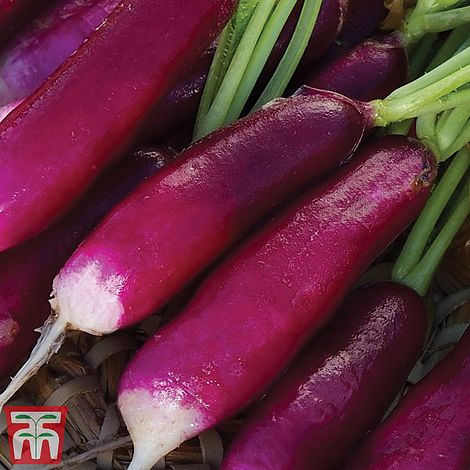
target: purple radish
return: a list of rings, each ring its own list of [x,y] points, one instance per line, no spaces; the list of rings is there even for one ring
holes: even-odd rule
[[[19,247],[0,254],[0,324],[0,378],[4,379],[25,355],[29,353],[37,339],[34,330],[43,324],[50,312],[49,297],[52,280],[74,249],[107,212],[141,182],[152,175],[175,157],[170,152],[154,151],[140,151],[127,158],[115,168],[110,169],[98,182],[74,210],[48,230],[27,243]]]
[[[27,97],[53,73],[94,31],[109,16],[120,0],[61,0],[39,18],[24,32],[16,37],[0,55],[0,106]]]
[[[389,11],[385,6],[385,0],[350,0],[348,12],[345,22],[339,37],[339,41],[346,44],[351,47],[358,44],[377,32],[381,22],[387,17]]]
[[[193,0],[190,7],[184,2],[173,0],[122,0],[104,24],[38,89],[0,123],[0,251],[10,248],[26,240],[45,228],[70,208],[71,204],[86,190],[102,171],[124,153],[141,130],[146,118],[177,81],[205,51],[230,17],[235,0]]]
[[[154,140],[156,136],[161,137],[178,130],[183,126],[193,126],[196,117],[199,104],[203,90],[214,54],[214,49],[210,48],[196,63],[192,68],[189,74],[179,81],[172,90],[168,93],[150,119],[146,127],[145,135]]]
[[[352,458],[346,468],[350,470],[387,470],[467,470],[470,466],[470,402],[469,398],[470,380],[470,331],[467,331],[451,353],[404,397],[392,414],[369,436],[364,445]]]
[[[67,329],[76,329],[97,335],[106,334],[137,323],[162,306],[188,282],[196,276],[250,229],[253,224],[284,199],[311,180],[336,168],[355,151],[369,125],[360,107],[347,98],[319,90],[314,96],[299,96],[274,102],[269,106],[203,139],[182,153],[176,162],[145,183],[113,210],[103,222],[70,258],[54,281],[54,315],[41,341],[42,346],[34,352],[29,361],[4,393],[3,398],[9,395],[30,376],[29,367],[35,369],[46,361],[51,353],[50,344],[58,344]],[[311,139],[316,133],[320,138]]]
[[[439,77],[442,67],[426,75],[426,84],[434,80],[431,84],[422,88],[419,80],[411,84],[416,89],[405,97],[389,98],[368,103],[356,102],[335,93],[313,89],[303,90],[307,94],[276,100],[257,112],[201,140],[189,148],[176,163],[138,188],[131,196],[117,206],[69,260],[54,281],[53,287],[55,315],[41,340],[42,344],[0,398],[0,406],[28,377],[30,367],[36,368],[50,357],[50,344],[56,344],[67,329],[76,329],[97,335],[106,334],[134,324],[152,313],[246,233],[250,227],[273,207],[310,181],[335,168],[352,154],[366,132],[376,125],[384,126],[391,122],[424,113],[430,105],[434,111],[451,108],[467,92],[454,92],[451,99],[436,100],[468,81],[468,66],[464,66],[443,78]]]
[[[338,468],[344,458],[372,426],[379,422],[387,408],[399,392],[413,366],[421,354],[426,330],[426,311],[422,300],[412,289],[396,283],[384,282],[360,289],[348,298],[333,322],[315,338],[293,365],[256,408],[236,438],[222,466],[222,470],[314,470]]]
[[[333,59],[311,74],[302,77],[302,82],[306,85],[314,88],[327,89],[347,96],[354,99],[366,101],[385,97],[400,86],[406,83],[408,72],[408,61],[402,38],[397,34],[391,34],[369,39],[352,49]]]
[[[272,103],[269,107],[211,135],[183,152],[177,163],[153,178],[115,209],[99,228],[70,259],[54,282],[55,307],[67,325],[95,334],[105,334],[136,323],[166,303],[168,299],[246,232],[259,218],[305,183],[337,167],[352,154],[363,136],[366,124],[357,106],[346,98],[324,92],[311,97],[297,97]],[[311,139],[313,133],[321,135],[320,139]],[[289,138],[295,133],[297,138]]]
[[[311,336],[326,323],[355,281],[377,255],[417,216],[427,199],[435,172],[435,159],[422,144],[399,135],[380,139],[363,148],[358,156],[316,187],[308,191],[241,247],[209,277],[183,313],[160,331],[142,347],[124,373],[120,386],[119,407],[135,445],[134,459],[129,469],[149,469],[164,455],[184,441],[234,414],[263,392]]]

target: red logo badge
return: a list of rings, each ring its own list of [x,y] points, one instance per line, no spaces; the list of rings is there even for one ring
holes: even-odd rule
[[[62,456],[67,407],[34,406],[5,406],[11,460],[13,464],[55,464],[60,463]]]

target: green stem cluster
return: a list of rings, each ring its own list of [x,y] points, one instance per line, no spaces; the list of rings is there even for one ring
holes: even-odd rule
[[[255,1],[243,0],[240,4],[232,22],[227,26],[222,35],[211,67],[199,109],[194,134],[194,141],[223,126],[236,120],[241,114],[267,62],[276,42],[296,3],[296,0],[261,0]],[[256,109],[282,94],[290,81],[304,53],[316,23],[322,0],[305,0],[299,19],[287,49],[270,81],[255,105]],[[241,22],[236,20],[240,15],[240,7],[248,11]]]
[[[468,176],[468,169],[470,165],[470,151],[465,147],[455,157],[431,196],[425,208],[416,222],[394,267],[392,274],[394,279],[407,285],[423,296],[425,295],[443,256],[462,224],[470,214],[470,180]],[[442,227],[430,245],[426,250],[430,238],[439,221]],[[446,218],[442,216],[446,211],[450,215]]]
[[[403,31],[409,42],[415,43],[428,33],[437,33],[454,29],[463,25],[467,25],[470,21],[470,6],[465,6],[459,7],[459,1],[427,1],[425,2],[418,2],[417,6],[408,14],[403,26]]]
[[[470,140],[470,104],[467,100],[470,95],[470,91],[463,82],[458,92],[444,96],[436,101],[424,105],[422,111],[427,113],[418,117],[416,124],[416,132],[419,139],[426,143],[441,162],[456,153],[432,194],[428,202],[413,227],[392,272],[392,278],[409,286],[423,296],[428,290],[434,275],[445,252],[459,229],[470,213],[469,171],[470,165],[470,152],[467,145]],[[466,57],[470,57],[468,38],[470,27],[466,25],[453,30],[444,42],[427,68],[428,74],[403,89],[392,94],[392,99],[401,100],[411,96],[416,90],[419,83],[429,90],[432,85],[439,82],[446,73],[454,74],[461,67],[461,71],[465,69]],[[444,99],[450,108],[444,112],[439,103]]]

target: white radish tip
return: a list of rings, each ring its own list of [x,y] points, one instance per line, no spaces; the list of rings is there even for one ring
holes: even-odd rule
[[[150,392],[144,389],[135,389],[121,392],[118,403],[119,408],[134,444],[134,455],[128,470],[149,470],[162,458],[185,441],[195,436],[205,429],[203,412],[199,409],[185,406],[184,401],[185,397],[179,397],[164,391],[153,396]]]
[[[65,269],[54,279],[51,306],[55,312],[68,323],[70,329],[83,331],[96,336],[112,333],[119,328],[119,320],[125,310],[119,298],[119,292],[122,285],[122,278],[116,275],[105,277],[102,273],[101,265],[96,261],[92,261],[79,268]]]

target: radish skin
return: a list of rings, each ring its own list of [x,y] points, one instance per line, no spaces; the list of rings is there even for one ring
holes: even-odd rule
[[[27,97],[53,73],[105,20],[118,4],[120,0],[62,0],[39,18],[33,22],[27,31],[17,36],[0,55],[0,106]]]
[[[53,353],[52,344],[58,348],[66,330],[80,330],[96,335],[106,334],[134,324],[150,315],[247,232],[256,221],[284,199],[308,182],[336,168],[354,152],[371,121],[367,118],[371,111],[366,104],[357,104],[343,96],[318,90],[315,94],[276,100],[263,109],[203,139],[186,150],[175,163],[144,184],[114,209],[70,258],[54,281],[52,305],[54,312],[41,336],[40,344],[0,397],[0,407],[31,375],[31,370],[45,363]]]
[[[287,365],[311,335],[324,325],[357,279],[370,263],[418,214],[426,201],[435,172],[435,159],[420,143],[398,136],[380,139],[363,149],[357,157],[315,188],[307,192],[240,248],[209,277],[183,313],[160,331],[142,347],[125,371],[120,386],[118,404],[135,446],[132,469],[148,469],[163,456],[182,442],[234,414],[263,392]]]
[[[136,323],[163,305],[175,293],[246,232],[258,219],[304,184],[337,167],[352,154],[361,140],[367,124],[358,107],[347,98],[318,91],[314,96],[276,100],[264,109],[215,133],[191,147],[181,155],[177,163],[154,177],[118,206],[74,254],[54,281],[55,310],[71,327],[95,334],[104,334]],[[137,234],[134,226],[141,226]]]
[[[377,32],[381,22],[386,19],[389,11],[385,6],[385,0],[350,0],[349,5],[348,14],[339,37],[340,42],[351,47],[357,45],[372,35]]]
[[[371,427],[378,422],[400,390],[413,366],[421,354],[426,330],[426,311],[423,301],[413,290],[397,283],[385,282],[360,289],[349,297],[333,321],[308,347],[256,408],[236,438],[222,465],[222,470],[314,470],[338,468],[346,456]]]
[[[346,467],[349,470],[391,469],[396,470],[467,470],[470,466],[470,405],[469,401],[470,377],[470,331],[467,331],[451,353],[405,396],[394,411],[369,437],[361,448]]]
[[[326,89],[343,94],[353,99],[367,101],[384,98],[393,91],[406,83],[408,74],[408,60],[402,39],[399,34],[391,34],[369,39],[349,51],[330,61],[318,70],[303,78],[303,83],[308,86],[314,88]]]
[[[137,186],[141,182],[151,176],[174,158],[173,153],[159,151],[140,151],[127,158],[115,168],[110,169],[98,182],[74,210],[48,230],[27,243],[19,247],[0,254],[0,324],[0,378],[4,379],[25,355],[29,353],[37,339],[37,334],[33,331],[43,324],[50,312],[49,297],[52,280],[67,259],[80,242],[109,210]]]
[[[189,74],[177,83],[173,89],[168,93],[150,119],[145,134],[151,139],[155,139],[156,135],[161,137],[178,130],[183,126],[188,126],[193,127],[202,94],[214,53],[214,49],[210,48],[196,63],[192,68]]]
[[[44,229],[69,208],[103,170],[124,152],[136,136],[154,106],[159,103],[179,78],[209,46],[229,17],[234,6],[234,0],[194,0],[189,8],[185,2],[173,0],[123,0],[106,21],[34,94],[29,97],[0,123],[0,251],[13,247]]]

